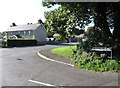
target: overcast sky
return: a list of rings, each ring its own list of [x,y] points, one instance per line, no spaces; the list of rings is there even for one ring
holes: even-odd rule
[[[6,30],[9,26],[10,28],[10,25],[14,22],[18,25],[30,23],[35,23],[39,20],[37,19],[42,19],[44,23],[45,20],[44,15],[44,11],[47,11],[48,9],[42,6],[42,0],[0,0],[0,31]]]
[[[5,30],[10,27],[10,25],[14,22],[18,25],[20,25],[30,23],[37,23],[38,19],[42,19],[43,23],[45,20],[44,15],[44,11],[47,11],[52,10],[59,7],[57,6],[59,5],[52,7],[54,8],[49,9],[42,6],[42,0],[0,0],[0,32],[4,30]],[[87,29],[87,26],[86,27]]]

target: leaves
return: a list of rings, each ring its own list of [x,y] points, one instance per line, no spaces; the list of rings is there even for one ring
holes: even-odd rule
[[[85,28],[83,27],[91,22],[89,18],[90,18],[90,15],[86,14],[86,11],[90,11],[89,12],[91,11],[89,10],[84,9],[87,7],[83,7],[83,3],[59,3],[62,5],[57,9],[53,10],[49,12],[45,12],[45,14],[46,22],[45,22],[47,30],[54,31],[56,32],[54,33],[58,33],[60,34],[67,38],[67,36],[72,35],[80,34],[79,30],[81,29],[77,28],[75,27],[77,26],[81,28]]]
[[[47,12],[46,13],[45,17],[47,20],[46,19],[46,24],[47,30],[49,30],[52,32],[58,33],[65,37],[66,38],[69,36],[73,36],[80,33],[77,32],[81,29],[85,29],[85,26],[92,22],[94,23],[94,36],[92,36],[96,38],[89,37],[89,39],[93,42],[89,43],[89,41],[87,41],[85,42],[90,44],[85,44],[85,46],[87,45],[91,47],[95,45],[96,46],[100,46],[100,42],[101,44],[102,42],[103,46],[115,46],[115,45],[120,43],[120,24],[119,26],[120,20],[120,15],[119,17],[120,12],[119,7],[120,9],[120,4],[118,3],[108,3],[100,2],[102,3],[94,2],[89,3],[77,2],[46,2],[47,4],[52,6],[56,4],[60,4],[61,6],[57,9],[53,11]],[[110,29],[113,28],[113,33],[111,33]],[[75,28],[78,27],[80,28]],[[110,44],[113,43],[115,44]],[[110,40],[109,38],[110,36]]]

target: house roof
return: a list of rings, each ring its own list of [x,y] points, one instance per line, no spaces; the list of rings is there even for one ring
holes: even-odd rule
[[[42,26],[42,24],[41,24],[35,23],[37,24],[31,24],[19,25],[8,28],[5,32],[16,31],[31,30],[35,30],[40,26]]]

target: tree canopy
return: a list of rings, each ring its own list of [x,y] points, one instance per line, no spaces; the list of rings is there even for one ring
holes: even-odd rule
[[[120,9],[120,3],[116,2],[90,2],[92,3],[84,2],[49,2],[44,2],[43,5],[49,7],[50,7],[56,4],[60,4],[61,6],[59,8],[49,12],[45,12],[45,18],[47,19],[45,23],[47,24],[46,26],[49,30],[54,31],[63,35],[64,36],[66,36],[66,34],[75,35],[73,34],[79,33],[77,32],[81,29],[84,29],[84,27],[93,21],[94,21],[94,27],[93,29],[95,34],[94,37],[96,38],[98,37],[100,41],[99,42],[104,44],[104,46],[106,46],[111,45],[109,46],[120,48],[120,24],[119,26],[120,20],[120,15],[119,17],[120,12],[119,7]],[[113,31],[111,34],[111,29],[113,29]],[[110,42],[105,42],[108,41]],[[78,28],[79,26],[79,30]],[[99,38],[98,36],[99,34]],[[96,42],[98,42],[97,40]],[[111,44],[112,42],[112,46]]]

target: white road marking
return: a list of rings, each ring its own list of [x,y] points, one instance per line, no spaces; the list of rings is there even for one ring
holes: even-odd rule
[[[63,64],[74,67],[74,65],[72,64],[67,63],[56,60],[51,59],[43,55],[38,52],[38,55],[44,59],[54,62],[60,63]]]
[[[42,85],[55,87],[55,85],[50,84],[37,81],[33,80],[27,80],[29,81],[37,84],[41,84]]]

